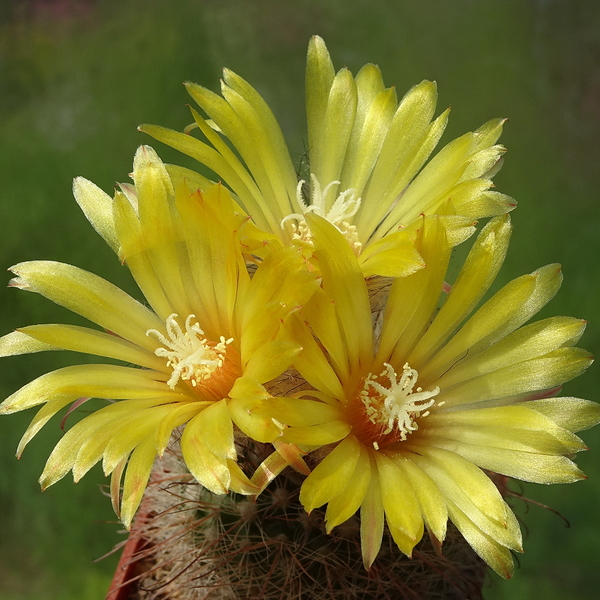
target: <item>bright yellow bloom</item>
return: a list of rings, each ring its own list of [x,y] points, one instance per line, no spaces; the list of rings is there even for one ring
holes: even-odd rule
[[[415,229],[410,227],[423,214],[446,214],[447,228],[456,243],[470,236],[474,219],[506,213],[514,207],[514,200],[490,189],[492,175],[499,169],[503,147],[496,144],[504,121],[494,120],[448,144],[425,166],[446,127],[448,110],[433,120],[437,98],[435,83],[425,81],[411,89],[398,104],[395,88],[385,88],[379,68],[369,63],[354,77],[345,67],[336,73],[323,40],[315,36],[309,44],[306,73],[309,174],[299,182],[280,128],[272,112],[257,91],[239,76],[225,69],[222,84],[222,97],[196,84],[186,83],[188,91],[209,118],[205,119],[192,108],[194,120],[207,142],[159,126],[143,125],[139,129],[185,153],[207,166],[228,185],[259,228],[275,235],[285,244],[294,239],[310,243],[311,235],[305,216],[314,213],[328,219],[348,240],[365,275],[406,276],[425,265],[413,248]],[[211,182],[190,171],[172,166],[180,174],[186,173],[202,189]]]
[[[47,350],[66,349],[115,359],[141,368],[103,364],[71,366],[43,375],[14,393],[1,404],[0,412],[6,414],[43,404],[20,442],[18,454],[53,414],[80,398],[93,397],[116,401],[81,420],[66,433],[51,454],[40,480],[43,489],[61,479],[71,469],[77,481],[101,458],[105,474],[112,474],[113,505],[119,513],[119,489],[122,474],[127,464],[120,517],[129,526],[144,491],[154,459],[164,451],[175,428],[182,426],[181,449],[186,465],[197,480],[214,493],[236,492],[249,495],[257,490],[237,464],[230,406],[247,401],[247,394],[265,393],[262,384],[282,374],[300,347],[281,338],[282,323],[314,292],[316,278],[306,270],[298,248],[273,248],[250,278],[239,239],[248,218],[235,213],[230,195],[220,184],[193,194],[180,182],[174,187],[160,159],[150,147],[141,147],[135,157],[133,175],[135,186],[123,185],[112,199],[87,180],[79,178],[75,183],[75,194],[86,215],[130,269],[151,310],[102,278],[67,264],[37,261],[15,265],[13,286],[36,292],[98,324],[104,331],[60,324],[27,326],[0,339],[0,356]]]
[[[401,551],[410,556],[426,528],[441,544],[449,517],[473,548],[498,573],[507,578],[512,572],[511,550],[521,551],[521,537],[517,520],[484,469],[527,481],[550,484],[576,481],[584,476],[567,456],[586,448],[574,432],[600,422],[600,404],[574,398],[549,398],[563,383],[582,373],[593,360],[587,352],[574,347],[586,324],[574,318],[555,317],[522,326],[552,298],[561,284],[560,267],[552,264],[508,283],[469,317],[492,283],[504,259],[511,230],[508,216],[496,217],[482,229],[450,293],[438,309],[451,250],[439,216],[423,217],[416,244],[428,267],[412,275],[393,280],[384,312],[373,311],[359,262],[340,233],[322,217],[308,215],[323,285],[300,312],[293,316],[292,339],[303,347],[293,365],[313,389],[297,393],[295,399],[279,398],[264,402],[258,410],[280,424],[280,442],[297,445],[319,463],[302,484],[300,499],[308,512],[327,503],[326,524],[329,531],[360,510],[363,557],[368,569],[380,549],[384,520]]]

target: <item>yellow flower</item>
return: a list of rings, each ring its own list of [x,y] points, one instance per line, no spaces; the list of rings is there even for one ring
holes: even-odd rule
[[[299,182],[280,128],[268,105],[253,87],[235,73],[225,69],[222,84],[222,97],[196,84],[186,83],[187,90],[209,118],[205,119],[192,108],[194,120],[207,142],[155,125],[141,125],[140,130],[194,158],[211,169],[232,191],[258,227],[277,236],[285,245],[293,239],[310,243],[311,233],[305,216],[314,213],[328,219],[345,237],[357,256],[364,275],[405,276],[425,266],[413,247],[415,229],[410,227],[423,214],[444,214],[449,232],[456,243],[470,236],[474,219],[507,213],[516,205],[510,197],[491,190],[493,173],[499,169],[503,147],[496,144],[504,121],[495,119],[449,143],[425,166],[446,127],[448,110],[433,120],[437,97],[436,83],[425,81],[411,89],[398,104],[395,88],[385,88],[379,68],[369,63],[354,77],[345,67],[336,73],[323,40],[315,36],[309,44],[306,72],[309,174]],[[202,189],[211,183],[194,172],[171,166],[180,175],[185,173]]]
[[[116,401],[81,420],[64,435],[51,454],[40,480],[44,489],[72,470],[76,481],[102,458],[105,474],[112,474],[111,488],[114,508],[118,512],[121,475],[126,468],[120,517],[128,527],[139,504],[155,457],[164,451],[175,428],[182,426],[181,449],[186,465],[197,480],[214,493],[236,492],[249,495],[257,490],[237,464],[230,406],[246,401],[248,393],[265,393],[262,384],[282,374],[300,347],[281,338],[282,323],[311,295],[317,281],[304,267],[298,248],[273,248],[250,278],[238,238],[247,218],[236,214],[229,194],[220,184],[193,194],[180,183],[174,188],[160,159],[150,147],[141,147],[135,156],[133,174],[135,186],[123,185],[113,200],[86,179],[76,179],[74,188],[77,200],[96,229],[127,264],[151,308],[147,308],[102,278],[67,264],[41,261],[22,263],[13,267],[13,286],[36,292],[98,324],[104,331],[60,324],[27,326],[0,339],[0,356],[47,350],[65,349],[106,357],[143,368],[105,364],[71,366],[43,375],[14,393],[0,405],[0,412],[6,414],[43,404],[20,442],[18,453],[54,414],[80,398],[93,397]]]
[[[384,313],[372,312],[367,290],[358,261],[339,232],[322,217],[308,215],[322,276],[322,286],[300,312],[293,316],[292,339],[303,347],[293,365],[313,389],[297,393],[295,398],[274,398],[258,409],[280,424],[280,442],[298,445],[317,465],[301,486],[300,500],[308,512],[327,503],[325,520],[329,531],[360,510],[362,550],[367,569],[378,555],[385,521],[400,550],[409,556],[426,529],[440,543],[444,540],[448,517],[475,550],[498,573],[507,578],[512,572],[511,551],[521,551],[521,537],[517,520],[484,469],[526,481],[550,484],[571,482],[584,477],[568,456],[586,448],[574,432],[600,422],[600,404],[574,398],[550,398],[562,383],[582,373],[592,361],[589,353],[574,347],[586,324],[574,318],[554,317],[522,326],[554,296],[562,280],[558,265],[550,265],[508,283],[469,317],[492,283],[504,259],[511,230],[508,215],[494,218],[480,233],[452,289],[438,309],[451,250],[443,224],[437,216],[423,217],[416,244],[428,267],[392,283]]]

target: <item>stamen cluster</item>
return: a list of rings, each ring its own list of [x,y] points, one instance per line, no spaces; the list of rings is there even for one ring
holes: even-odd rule
[[[360,398],[365,407],[366,415],[373,424],[386,426],[381,435],[386,435],[396,430],[401,440],[405,441],[408,434],[418,429],[417,417],[427,417],[430,413],[429,409],[435,404],[434,397],[439,394],[440,390],[437,386],[431,391],[423,391],[421,387],[417,387],[415,393],[413,390],[417,382],[418,372],[405,363],[399,382],[398,375],[390,364],[384,363],[385,369],[379,377],[387,377],[390,383],[388,388],[378,382],[376,376],[369,374],[360,393]],[[373,389],[378,395],[373,396],[369,388]]]
[[[305,214],[312,212],[326,219],[340,231],[348,241],[354,252],[358,255],[362,248],[362,244],[359,240],[356,226],[348,222],[357,212],[361,203],[361,198],[356,198],[356,194],[353,188],[342,191],[338,196],[329,210],[327,210],[326,199],[331,189],[336,185],[340,185],[340,181],[332,181],[323,189],[314,174],[311,174],[312,190],[310,206],[305,202],[302,191],[306,180],[299,180],[296,190],[296,199],[303,208],[303,214],[295,213],[286,216],[281,222],[282,229],[287,221],[295,220],[296,224],[292,224],[292,238],[307,242],[311,242],[310,230],[304,218]]]
[[[164,347],[159,347],[154,351],[157,356],[167,358],[167,366],[173,368],[173,372],[167,383],[173,390],[180,379],[189,382],[194,388],[203,381],[209,379],[217,369],[221,368],[224,363],[227,346],[233,342],[233,338],[227,339],[222,335],[218,343],[207,340],[202,329],[197,322],[191,323],[195,318],[195,314],[188,315],[185,321],[185,331],[183,331],[176,319],[177,314],[173,313],[166,319],[166,328],[169,339],[155,329],[149,329],[145,335],[153,335]]]

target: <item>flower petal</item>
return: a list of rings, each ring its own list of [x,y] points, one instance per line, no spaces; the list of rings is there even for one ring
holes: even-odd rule
[[[371,455],[371,480],[361,507],[360,515],[361,527],[361,547],[364,567],[369,570],[377,556],[381,547],[383,535],[384,523],[384,510],[382,499],[381,488],[378,471],[374,458]]]
[[[403,470],[391,458],[380,452],[374,452],[380,480],[383,505],[387,521],[393,536],[401,551],[410,557],[414,546],[419,542],[423,532],[423,521],[419,504],[411,485]],[[401,535],[394,535],[396,529]]]
[[[111,358],[138,365],[158,371],[165,371],[164,361],[151,352],[114,335],[78,326],[57,324],[45,324],[22,327],[18,332],[33,341],[37,340],[40,344],[46,344],[55,349],[62,349]],[[0,350],[2,346],[2,338],[0,338]]]
[[[503,578],[508,579],[512,576],[514,569],[513,559],[510,550],[499,543],[492,537],[484,532],[475,524],[452,502],[448,502],[448,509],[451,520],[454,523],[466,540],[480,557],[497,573]]]
[[[76,200],[90,223],[112,249],[117,254],[120,244],[115,229],[113,217],[112,198],[92,182],[82,177],[76,177],[73,182],[73,193]]]
[[[155,343],[145,335],[149,329],[161,328],[163,324],[153,313],[120,289],[98,276],[70,265],[51,261],[33,261],[16,265],[10,269],[17,275],[16,286],[39,293],[57,304],[61,305],[112,332],[150,351],[154,351]]]
[[[338,495],[329,500],[325,517],[326,527],[328,534],[335,527],[353,516],[361,506],[366,495],[372,479],[371,472],[371,462],[369,450],[361,446],[360,454],[355,469],[344,490]]]
[[[300,493],[300,501],[309,514],[313,509],[321,506],[340,494],[347,486],[354,472],[361,453],[361,446],[354,436],[348,436],[329,453],[303,482]]]
[[[126,528],[128,529],[139,506],[149,478],[156,454],[153,442],[153,439],[149,438],[135,449],[132,453],[128,463],[124,481],[123,492],[123,496],[121,506],[121,520]]]
[[[202,418],[203,412],[189,421],[184,429],[181,439],[181,449],[184,460],[190,472],[202,485],[215,494],[225,494],[230,489],[231,475],[225,458],[216,456],[212,453],[207,444],[207,437],[213,433],[206,430],[205,423]]]
[[[563,397],[559,398],[550,398],[537,400],[527,403],[527,407],[538,411],[552,419],[558,426],[573,432],[584,430],[600,423],[600,404],[591,401],[570,397]]]
[[[83,396],[110,399],[149,398],[158,396],[175,399],[186,398],[181,393],[171,390],[165,383],[166,375],[156,372],[118,366],[97,364],[95,365],[78,365],[67,367],[45,374],[26,385],[6,399],[0,406],[0,414],[9,414],[41,404],[56,395],[70,395],[74,400]]]
[[[483,228],[465,262],[456,282],[442,307],[429,327],[407,359],[410,365],[418,371],[456,329],[479,301],[492,283],[505,257],[511,232],[510,222],[507,216],[494,218]]]

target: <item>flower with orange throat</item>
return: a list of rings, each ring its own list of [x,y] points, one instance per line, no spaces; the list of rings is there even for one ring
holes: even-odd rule
[[[308,215],[323,285],[291,320],[290,339],[303,347],[293,365],[311,387],[297,393],[295,398],[272,399],[259,409],[280,425],[279,441],[298,445],[314,468],[301,485],[300,500],[308,512],[327,504],[325,519],[328,532],[360,510],[362,553],[368,569],[379,552],[385,522],[400,551],[410,556],[426,529],[441,545],[449,518],[477,553],[498,573],[507,578],[512,572],[511,551],[521,551],[521,534],[516,518],[485,470],[531,482],[564,484],[584,477],[569,457],[586,447],[574,433],[600,422],[600,405],[586,400],[550,397],[563,383],[582,373],[592,361],[588,352],[574,347],[586,324],[575,318],[555,317],[525,325],[555,294],[561,282],[560,268],[553,264],[509,282],[471,315],[494,280],[506,254],[511,228],[508,216],[496,217],[482,229],[457,279],[440,306],[451,249],[442,220],[436,216],[423,217],[415,244],[427,267],[407,277],[393,280],[384,310],[373,311],[360,264],[340,232],[320,216]]]
[[[181,452],[189,471],[205,487],[218,495],[230,491],[250,495],[257,490],[238,465],[231,407],[246,400],[244,389],[265,393],[262,384],[282,374],[301,347],[281,336],[286,320],[309,298],[318,283],[306,267],[298,249],[274,244],[251,278],[239,241],[248,217],[237,213],[228,191],[219,185],[192,194],[181,181],[174,186],[159,158],[150,147],[141,147],[135,156],[133,174],[134,186],[122,185],[113,200],[86,179],[75,180],[75,196],[91,222],[129,268],[149,305],[150,309],[100,277],[70,265],[42,260],[14,265],[12,286],[38,293],[90,320],[103,330],[57,324],[26,326],[0,339],[0,354],[4,356],[47,350],[65,349],[124,361],[128,366],[101,364],[71,366],[48,373],[21,388],[0,405],[2,415],[43,404],[23,436],[17,454],[55,413],[82,398],[101,398],[111,402],[71,427],[52,451],[40,480],[44,489],[72,470],[76,481],[101,459],[105,474],[112,474],[111,489],[114,507],[128,527],[141,500],[155,457],[163,453],[175,429],[181,427]],[[122,474],[126,472],[121,503],[119,497]]]
[[[514,199],[491,189],[493,176],[500,167],[504,148],[497,143],[504,121],[497,118],[449,143],[428,162],[446,126],[449,110],[434,118],[437,99],[436,84],[426,80],[410,89],[399,102],[394,87],[386,88],[379,67],[368,63],[354,77],[346,67],[336,73],[324,41],[316,35],[309,43],[306,67],[306,92],[308,171],[299,181],[282,132],[269,106],[255,89],[238,75],[225,68],[221,88],[222,96],[194,83],[186,83],[187,90],[207,117],[192,109],[195,124],[182,133],[154,125],[141,125],[140,130],[198,160],[226,184],[259,228],[276,236],[283,243],[311,243],[311,233],[306,216],[314,213],[326,219],[344,236],[356,255],[364,275],[404,276],[424,267],[424,262],[414,249],[414,224],[422,214],[444,214],[449,235],[456,243],[472,235],[474,219],[507,213],[515,207]],[[201,189],[212,182],[191,171],[172,165],[171,169],[192,179]],[[198,127],[202,139],[187,134]]]

